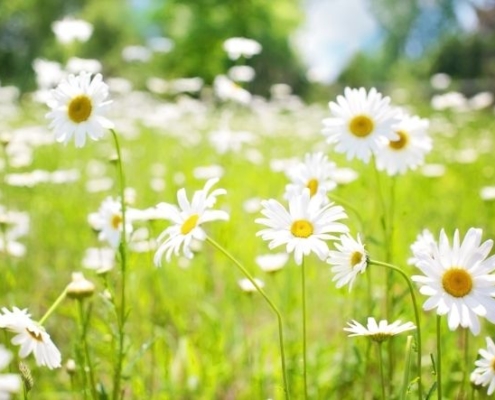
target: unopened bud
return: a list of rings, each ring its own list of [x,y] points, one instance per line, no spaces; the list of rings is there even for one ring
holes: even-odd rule
[[[73,272],[72,275],[72,280],[67,287],[67,296],[71,298],[80,299],[91,296],[95,290],[95,285],[84,277],[83,273],[79,272]]]

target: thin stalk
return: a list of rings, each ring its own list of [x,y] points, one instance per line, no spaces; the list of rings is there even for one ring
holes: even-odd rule
[[[458,397],[463,398],[466,391],[466,384],[469,383],[467,367],[470,363],[469,340],[469,332],[467,328],[461,330],[463,350],[464,350],[464,359],[462,375],[463,376],[462,381],[461,389]]]
[[[437,366],[436,370],[437,376],[437,396],[438,400],[442,400],[442,361],[441,338],[441,316],[437,314],[436,323],[436,338],[437,344],[436,342],[437,348]]]
[[[286,400],[290,400],[290,395],[286,370],[283,329],[282,317],[278,309],[266,294],[262,288],[258,285],[252,276],[239,261],[230,254],[225,248],[208,236],[207,235],[206,241],[221,252],[236,265],[236,266],[251,283],[256,289],[267,303],[276,316],[278,324],[279,343],[281,355],[281,363],[284,387],[284,392]]]
[[[382,344],[382,342],[377,342],[378,356],[378,360],[380,373],[381,385],[381,396],[382,400],[386,400],[385,381],[384,370],[383,365]]]
[[[118,346],[117,361],[114,374],[114,382],[113,399],[118,400],[121,396],[121,380],[124,355],[124,346],[126,311],[126,283],[127,261],[127,251],[126,214],[126,205],[124,195],[125,183],[122,162],[121,150],[116,132],[112,129],[110,129],[114,140],[117,157],[117,164],[119,184],[121,205],[122,221],[122,231],[120,244],[119,246],[121,273],[120,309],[118,311]]]
[[[78,298],[78,305],[79,313],[81,328],[81,341],[84,351],[84,355],[85,363],[83,372],[84,376],[84,380],[86,380],[86,366],[87,364],[89,378],[90,382],[90,389],[92,397],[94,400],[98,399],[96,388],[96,384],[94,376],[94,371],[90,356],[88,343],[87,342],[87,329],[89,318],[89,311],[88,313],[88,317],[85,316],[83,300]],[[86,393],[85,388],[84,389],[84,393]]]
[[[421,362],[422,354],[421,327],[419,313],[415,294],[412,282],[406,274],[399,268],[391,264],[378,261],[374,260],[369,260],[368,263],[370,265],[375,265],[384,267],[392,270],[400,274],[404,279],[407,283],[413,305],[416,326],[417,340],[417,355],[418,377],[418,398],[421,400],[423,399],[422,383],[421,375],[422,367],[422,360]]]
[[[303,360],[303,372],[304,394],[304,399],[308,399],[307,382],[307,338],[306,319],[307,321],[306,312],[306,294],[305,271],[305,261],[304,256],[302,260],[301,271],[301,286],[302,308],[302,312],[301,316],[302,320],[302,338]]]
[[[45,324],[44,323],[65,298],[67,293],[67,287],[59,296],[54,302],[52,305],[38,322],[41,325]]]
[[[407,395],[408,388],[410,379],[411,357],[412,345],[413,336],[409,335],[406,342],[405,359],[404,370],[403,381],[401,391],[400,400],[405,400]]]

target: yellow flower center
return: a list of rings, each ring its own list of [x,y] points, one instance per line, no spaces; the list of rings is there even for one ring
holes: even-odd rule
[[[43,340],[41,332],[37,332],[33,331],[28,328],[26,328],[26,330],[31,337],[37,341],[42,342],[43,342]]]
[[[374,124],[372,119],[365,115],[358,115],[353,117],[349,124],[349,129],[352,134],[359,138],[363,138],[371,134],[374,128]]]
[[[112,227],[112,228],[116,230],[119,229],[120,225],[122,221],[122,218],[120,214],[114,214],[114,216],[113,214],[110,222]]]
[[[492,371],[495,371],[495,356],[494,358],[492,358],[491,362],[490,366],[491,364]]]
[[[313,178],[308,181],[307,186],[310,190],[310,195],[311,197],[315,195],[317,192],[319,184],[317,179]]]
[[[198,214],[193,214],[182,224],[181,229],[181,234],[186,235],[189,233],[196,227],[199,216]]]
[[[291,232],[293,236],[302,238],[306,238],[312,235],[313,233],[313,226],[309,221],[305,220],[297,220],[292,223],[291,230]]]
[[[354,267],[362,261],[363,255],[361,252],[356,251],[352,253],[350,262],[352,267]]]
[[[403,131],[399,131],[395,132],[399,135],[399,139],[392,141],[389,142],[389,147],[394,150],[400,150],[407,146],[407,145],[409,141],[409,137],[407,133]]]
[[[470,293],[472,289],[473,285],[472,277],[467,270],[461,268],[455,267],[451,268],[444,273],[442,277],[442,285],[444,290],[449,294],[454,297],[458,298],[463,297]]]
[[[88,120],[92,112],[92,101],[88,96],[84,95],[80,95],[73,98],[70,102],[68,108],[68,115],[70,119],[75,123],[81,123]]]

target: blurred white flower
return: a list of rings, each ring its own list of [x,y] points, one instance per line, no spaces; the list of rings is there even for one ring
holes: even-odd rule
[[[36,75],[36,79],[37,85],[39,89],[51,89],[59,84],[60,81],[64,78],[66,74],[62,67],[60,63],[43,59],[38,58],[34,60],[32,65]]]
[[[233,37],[226,40],[223,45],[224,50],[227,52],[228,57],[232,60],[237,60],[242,56],[246,58],[250,58],[254,55],[261,53],[262,48],[261,44],[254,40],[242,37]]]
[[[21,378],[18,374],[9,373],[5,374],[0,374],[0,400],[7,400],[11,399],[11,395],[17,393],[21,390],[21,386],[22,382]],[[12,353],[8,350],[2,345],[0,345],[0,370],[5,369],[12,359]]]
[[[96,248],[92,247],[87,249],[85,253],[84,257],[82,261],[82,267],[93,270],[97,273],[102,274],[107,272],[114,268],[115,264],[115,249],[111,248],[101,247],[103,248]]]
[[[490,337],[486,337],[486,348],[480,349],[478,353],[482,357],[475,361],[475,369],[471,375],[471,379],[472,383],[476,385],[480,385],[484,387],[488,386],[487,391],[487,395],[492,395],[495,391],[495,371],[494,367],[495,363],[495,344]]]
[[[129,62],[141,62],[145,63],[151,60],[152,55],[152,51],[148,48],[143,46],[135,45],[127,46],[122,50],[121,55],[124,61]]]
[[[252,98],[251,93],[244,89],[228,78],[223,75],[218,75],[215,79],[213,84],[215,93],[219,99],[225,101],[230,100],[242,104],[249,104]]]
[[[289,255],[286,253],[272,253],[270,254],[260,255],[255,258],[256,264],[265,272],[270,272],[270,273],[278,271],[282,269],[285,265],[289,259]]]
[[[101,72],[102,68],[102,65],[100,61],[95,59],[84,59],[76,57],[71,57],[66,64],[66,68],[68,72],[74,74],[78,74],[82,72],[87,72],[91,74],[95,74]]]
[[[237,82],[251,82],[255,77],[255,71],[251,66],[243,65],[232,66],[228,71],[228,77],[234,81]]]
[[[442,90],[447,89],[449,85],[450,85],[452,80],[450,76],[448,74],[444,73],[435,73],[430,79],[430,83],[433,88],[438,90]]]
[[[82,20],[67,17],[61,20],[53,22],[51,27],[58,41],[63,44],[68,44],[76,40],[82,42],[86,42],[91,36],[93,32],[93,26],[89,22]]]

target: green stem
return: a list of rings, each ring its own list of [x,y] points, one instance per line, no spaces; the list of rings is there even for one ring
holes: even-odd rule
[[[306,319],[306,294],[305,271],[305,260],[303,256],[301,268],[301,286],[302,308],[302,315],[301,313],[302,321],[302,337],[303,359],[303,372],[304,394],[304,399],[308,399],[307,382],[307,348]]]
[[[52,305],[38,322],[41,325],[45,324],[44,323],[65,298],[67,293],[67,287],[59,296]]]
[[[378,360],[380,373],[381,385],[381,396],[382,400],[386,400],[385,381],[384,370],[383,365],[382,346],[382,342],[377,342],[378,350]]]
[[[442,400],[442,358],[441,341],[442,343],[441,334],[441,316],[437,314],[436,323],[436,338],[437,344],[436,342],[437,348],[437,366],[436,370],[437,376],[437,395],[438,400]]]
[[[360,232],[364,232],[364,223],[358,208],[343,198],[332,193],[329,193],[328,196],[330,199],[341,204],[341,205],[345,206],[346,210],[351,210],[356,216],[358,221],[359,229]]]
[[[286,370],[283,329],[282,318],[280,312],[261,287],[256,282],[252,276],[239,261],[230,254],[225,248],[208,236],[207,235],[206,241],[221,252],[235,264],[238,268],[251,283],[261,295],[275,314],[277,318],[278,325],[279,341],[281,356],[281,364],[283,377],[285,398],[288,400],[290,399],[290,395]]]
[[[114,375],[114,382],[113,399],[116,400],[120,399],[121,383],[121,379],[124,356],[124,342],[125,332],[124,332],[126,316],[126,283],[127,261],[127,251],[126,214],[126,205],[124,196],[125,184],[122,161],[121,150],[116,132],[112,129],[110,129],[115,145],[117,156],[117,163],[119,183],[121,207],[122,219],[122,230],[121,239],[119,247],[121,271],[121,283],[120,300],[121,298],[120,308],[118,311],[118,346],[117,363]]]
[[[411,358],[412,344],[413,336],[409,335],[407,338],[405,356],[404,371],[402,387],[401,391],[400,400],[406,400],[407,393],[410,379]]]
[[[378,261],[374,260],[369,260],[368,263],[370,265],[375,265],[384,267],[392,270],[400,274],[404,279],[407,283],[413,305],[416,326],[417,340],[417,355],[418,377],[418,396],[419,400],[423,400],[422,381],[422,359],[422,352],[421,329],[420,318],[415,294],[412,282],[406,274],[399,268],[391,264]]]
[[[96,384],[94,376],[94,371],[90,356],[88,343],[87,342],[87,329],[89,318],[89,311],[88,314],[88,318],[85,317],[84,306],[82,299],[78,299],[78,306],[80,319],[81,329],[81,341],[84,351],[84,356],[85,362],[83,374],[86,376],[86,364],[87,366],[87,372],[89,376],[91,393],[94,400],[98,399],[96,388]],[[85,388],[84,389],[84,393],[86,393]],[[86,378],[83,379],[86,380]]]

